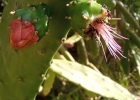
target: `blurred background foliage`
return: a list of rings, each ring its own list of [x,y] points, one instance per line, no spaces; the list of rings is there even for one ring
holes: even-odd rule
[[[121,41],[116,40],[122,47],[124,52],[122,53],[128,58],[121,58],[121,60],[116,59],[112,57],[107,49],[106,48],[106,53],[108,61],[105,60],[102,49],[98,44],[96,40],[96,39],[89,40],[87,41],[83,38],[82,38],[72,30],[69,33],[67,38],[68,38],[61,47],[56,54],[54,58],[57,59],[61,59],[71,61],[75,61],[81,64],[88,66],[93,69],[102,74],[109,77],[127,89],[138,98],[140,97],[140,0],[97,0],[98,3],[105,4],[111,11],[113,18],[121,18],[121,20],[111,20],[109,21],[111,25],[112,26],[116,28],[117,33],[129,38],[129,40],[119,40]],[[46,80],[42,85],[40,92],[36,98],[36,100],[115,100],[107,98],[95,93],[95,94],[88,91],[72,83],[66,79],[56,74],[51,70],[49,70],[46,76]],[[1,3],[0,13],[2,16],[3,7],[7,4],[7,0],[2,0]]]

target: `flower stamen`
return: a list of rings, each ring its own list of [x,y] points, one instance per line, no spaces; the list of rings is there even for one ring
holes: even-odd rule
[[[114,38],[123,39],[129,39],[120,35],[115,32],[115,28],[111,27],[109,23],[108,24],[108,20],[120,20],[120,18],[112,18],[111,12],[109,11],[105,5],[103,5],[102,12],[102,14],[97,16],[92,20],[91,21],[88,25],[84,32],[84,33],[86,37],[87,39],[87,37],[93,39],[93,37],[97,37],[96,38],[100,46],[102,47],[103,51],[106,61],[107,61],[107,59],[103,45],[100,39],[100,35],[102,37],[105,42],[106,45],[111,55],[120,60],[119,56],[117,54],[121,55],[123,58],[127,58],[126,57],[122,55],[122,51],[123,52],[121,47],[114,39]]]

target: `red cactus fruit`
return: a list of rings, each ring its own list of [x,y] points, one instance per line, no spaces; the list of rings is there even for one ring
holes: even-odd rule
[[[16,49],[20,48],[24,48],[31,45],[36,43],[37,42],[39,38],[36,33],[35,30],[35,29],[31,22],[30,22],[26,20],[21,21],[16,19],[17,20],[13,20],[11,23],[10,28],[10,44],[12,47],[12,48]]]

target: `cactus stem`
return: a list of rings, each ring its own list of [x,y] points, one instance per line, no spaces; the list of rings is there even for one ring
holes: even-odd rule
[[[66,40],[66,38],[62,38],[61,41],[63,44]]]
[[[31,6],[28,2],[27,5],[27,7],[30,7]]]
[[[87,19],[89,18],[84,15],[81,16],[86,20],[89,20]]]
[[[36,23],[38,20],[38,18],[37,18],[33,20],[33,23]]]
[[[17,20],[21,20],[21,16],[18,16]]]
[[[34,11],[37,9],[34,7],[31,9]]]
[[[66,4],[67,7],[69,7],[69,4]]]
[[[11,11],[10,13],[12,16],[15,12],[16,11]]]

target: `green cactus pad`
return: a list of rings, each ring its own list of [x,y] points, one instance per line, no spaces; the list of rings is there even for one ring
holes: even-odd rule
[[[44,77],[49,66],[53,56],[60,46],[61,44],[61,39],[65,37],[70,29],[70,25],[68,20],[64,19],[66,14],[64,11],[67,7],[63,5],[67,2],[64,0],[59,4],[56,3],[56,0],[51,0],[51,2],[47,2],[48,5],[52,8],[56,9],[60,12],[59,13],[57,12],[53,13],[52,18],[49,22],[49,34],[44,36],[40,41],[36,43],[36,44],[24,49],[19,49],[15,50],[11,48],[9,41],[9,26],[13,17],[14,16],[9,13],[16,7],[17,0],[8,0],[8,4],[5,8],[3,12],[3,16],[0,25],[0,54],[0,100],[35,100],[35,98],[38,92],[38,90],[43,81],[44,81]],[[18,4],[19,3],[23,5],[27,5],[29,2],[33,4],[38,4],[44,0],[37,1],[37,0],[30,1],[32,0],[18,0]],[[54,7],[59,6],[56,8]],[[60,35],[55,35],[58,34]]]
[[[13,18],[13,19],[21,17],[21,20],[28,20],[33,23],[33,24],[35,27],[36,31],[38,31],[38,35],[40,40],[45,34],[48,30],[48,25],[50,14],[50,10],[49,6],[43,3],[42,4],[36,5],[32,5],[28,7],[21,9],[17,10],[14,15]]]
[[[70,81],[78,85],[79,85],[85,89],[91,92],[96,93],[109,98],[114,98],[118,100],[135,100],[135,96],[131,94],[128,90],[124,88],[120,85],[112,80],[108,77],[107,77],[96,71],[88,67],[83,65],[76,62],[74,62],[63,60],[54,59],[53,62],[53,63],[50,68],[52,70],[56,73],[64,77]]]
[[[109,9],[113,9],[116,5],[116,0],[97,0],[97,2],[103,5],[105,4]]]
[[[85,29],[90,20],[94,18],[94,16],[96,16],[102,13],[102,5],[98,4],[96,1],[90,0],[76,0],[78,1],[74,0],[76,1],[71,1],[68,5],[67,3],[68,9],[68,18],[70,21],[72,28],[77,32],[81,34],[79,35],[83,35],[80,33],[84,33],[82,31],[82,29]]]

